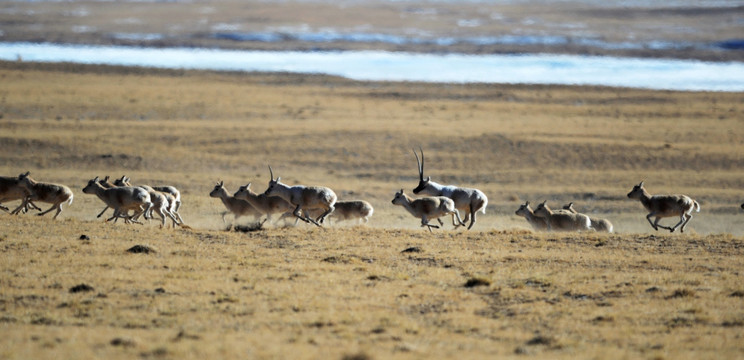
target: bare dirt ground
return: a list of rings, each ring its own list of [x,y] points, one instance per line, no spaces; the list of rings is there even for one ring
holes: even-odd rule
[[[76,199],[58,218],[0,214],[0,357],[10,359],[48,358],[167,359],[212,358],[323,358],[338,359],[443,358],[636,358],[663,359],[742,358],[744,334],[741,191],[744,153],[741,94],[668,92],[591,87],[365,83],[324,76],[190,72],[92,66],[2,63],[0,70],[0,174],[13,175],[29,170],[37,180],[62,183],[72,187]],[[295,228],[272,224],[252,233],[227,232],[220,218],[223,204],[207,195],[217,180],[224,180],[230,191],[250,181],[257,190],[267,185],[269,163],[286,183],[331,186],[342,199],[359,198],[370,201],[376,210],[368,226],[337,225],[324,229],[302,224]],[[430,234],[402,209],[389,203],[396,189],[412,189],[418,181],[412,149],[420,145],[427,153],[426,172],[435,180],[478,187],[490,197],[487,211],[470,232],[445,228]],[[183,216],[191,229],[160,229],[153,223],[144,225],[106,224],[95,217],[103,203],[80,190],[94,176],[127,174],[135,183],[172,184],[183,190]],[[551,234],[533,232],[514,212],[525,199],[557,206],[573,200],[579,210],[613,221],[617,233]],[[685,234],[652,231],[640,203],[624,197],[633,185],[643,179],[651,192],[687,193],[702,204]],[[138,244],[155,252],[129,253]]]
[[[67,2],[8,1],[0,3],[0,41],[9,42],[17,41],[150,46],[173,46],[281,50],[331,50],[372,49],[425,52],[498,53],[536,52],[696,59],[716,61],[743,61],[741,42],[744,31],[744,7],[739,2],[703,1],[628,2],[624,1],[561,1],[539,0],[507,2],[455,1],[450,2],[404,1],[250,1],[219,0],[207,2],[75,1]],[[476,41],[490,38],[502,39],[495,43]],[[313,34],[308,38],[297,38],[298,34]]]

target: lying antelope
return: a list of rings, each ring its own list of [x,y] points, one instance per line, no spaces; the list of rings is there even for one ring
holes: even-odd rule
[[[523,203],[515,213],[518,215],[525,217],[528,223],[532,226],[534,230],[541,231],[547,230],[547,221],[545,218],[539,217],[535,215],[533,210],[530,206],[529,201],[526,201],[524,205]]]
[[[100,183],[99,176],[89,181],[82,191],[87,194],[94,194],[108,206],[114,209],[114,213],[112,217],[106,220],[106,222],[119,217],[124,217],[127,223],[132,222],[140,224],[137,220],[140,216],[148,211],[153,205],[149,193],[142,188],[125,186],[120,187],[106,188]],[[128,210],[134,210],[132,217],[127,215]]]
[[[153,205],[148,211],[146,218],[152,218],[152,212],[156,212],[160,218],[161,216],[161,228],[166,226],[166,216],[171,219],[173,227],[180,224],[180,223],[173,212],[176,206],[175,199],[171,194],[158,191],[147,185],[140,185],[136,186],[146,190],[149,194]],[[114,186],[131,186],[131,179],[125,175],[114,181]]]
[[[239,190],[234,193],[233,197],[245,201],[261,213],[267,216],[266,221],[271,222],[271,218],[273,214],[284,214],[291,213],[295,207],[290,203],[278,196],[268,196],[265,194],[258,194],[252,191],[250,188],[251,183],[240,187]],[[283,215],[282,218],[286,218]]]
[[[227,209],[228,210],[222,213],[222,219],[225,224],[226,222],[225,217],[228,212],[232,213],[234,216],[234,222],[242,216],[252,216],[258,220],[263,214],[251,205],[251,204],[244,200],[235,198],[236,197],[230,195],[224,185],[224,181],[218,181],[209,195],[210,197],[219,198]]]
[[[410,197],[404,193],[403,189],[396,193],[391,203],[402,206],[413,216],[421,219],[421,226],[427,226],[431,233],[431,228],[439,228],[439,226],[429,224],[429,219],[437,219],[440,217],[450,215],[455,216],[460,219],[458,210],[456,208],[453,200],[447,197],[443,196],[424,197],[416,199]]]
[[[432,196],[446,196],[454,201],[456,209],[464,211],[466,215],[464,222],[460,220],[460,224],[453,224],[456,226],[464,225],[471,218],[468,230],[472,228],[476,221],[476,213],[480,211],[485,214],[488,199],[482,191],[472,188],[464,188],[451,185],[445,186],[437,183],[431,180],[430,176],[424,179],[424,154],[421,148],[421,160],[414,150],[418,166],[419,178],[419,184],[413,191],[414,194],[422,193]]]
[[[589,217],[583,214],[566,212],[553,212],[547,205],[545,200],[534,210],[534,214],[539,217],[546,219],[547,229],[549,231],[578,231],[593,230]]]
[[[373,207],[369,202],[361,200],[352,200],[348,201],[336,201],[334,212],[329,215],[329,219],[336,219],[337,221],[352,220],[357,220],[357,224],[365,224],[368,222],[374,211]]]
[[[68,206],[72,204],[74,196],[70,188],[64,185],[51,183],[38,182],[29,177],[29,172],[18,176],[18,184],[27,191],[29,195],[19,207],[11,213],[16,214],[22,210],[27,208],[28,202],[37,201],[53,204],[49,209],[36,215],[42,216],[56,209],[57,210],[53,218],[54,220],[62,211],[61,204],[67,202]]]
[[[0,176],[0,203],[8,201],[21,200],[26,202],[29,206],[41,211],[33,202],[25,201],[29,197],[29,192],[25,188],[20,185],[18,177],[12,177]],[[0,205],[0,209],[10,213],[10,209],[4,206]]]
[[[681,225],[680,231],[684,232],[685,227],[692,218],[692,210],[700,212],[700,206],[698,202],[685,195],[652,195],[645,190],[642,182],[637,185],[627,194],[628,198],[640,200],[644,207],[650,212],[646,217],[653,228],[658,231],[658,227],[673,232]],[[663,226],[658,224],[660,219],[666,217],[673,217],[680,216],[680,220],[675,226],[671,227]],[[651,221],[651,217],[655,217],[655,221]]]
[[[611,222],[607,219],[590,217],[591,226],[597,231],[602,232],[613,233],[613,226]],[[563,209],[568,211],[572,213],[578,213],[573,207],[573,202],[571,202],[563,206]]]
[[[271,179],[268,187],[264,194],[268,196],[278,196],[295,206],[293,213],[294,216],[306,222],[321,226],[326,216],[334,211],[337,197],[334,191],[326,187],[311,187],[300,185],[291,186],[281,183],[280,177],[274,178],[272,169],[269,165]],[[313,209],[324,209],[323,213],[314,220],[301,212],[304,210],[311,210]]]

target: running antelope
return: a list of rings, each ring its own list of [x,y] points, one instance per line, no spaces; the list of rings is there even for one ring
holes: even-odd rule
[[[270,222],[272,215],[277,213],[284,214],[291,213],[295,207],[290,203],[278,196],[268,196],[264,194],[257,194],[250,189],[251,183],[240,187],[239,190],[234,193],[233,197],[245,201],[261,213],[267,216],[266,221]],[[281,218],[285,218],[283,215]]]
[[[291,186],[281,183],[280,177],[274,178],[272,169],[269,165],[271,179],[268,187],[264,194],[268,196],[278,196],[287,201],[295,207],[293,214],[297,218],[320,227],[326,217],[335,210],[335,204],[337,200],[337,196],[334,191],[326,187],[311,187],[300,185]],[[311,210],[313,209],[324,209],[323,213],[314,220],[301,212],[304,210]]]
[[[548,231],[576,231],[593,230],[589,217],[583,214],[566,212],[553,212],[547,205],[545,200],[534,210],[534,214],[539,217],[546,219],[547,227]]]
[[[114,208],[114,213],[112,217],[106,220],[106,222],[119,217],[125,217],[125,222],[132,222],[140,224],[137,220],[140,216],[149,210],[152,205],[151,199],[149,193],[142,188],[125,186],[120,187],[106,188],[100,183],[99,176],[89,181],[82,191],[87,194],[93,194],[97,196],[109,207]],[[128,210],[134,210],[132,217],[127,215]]]
[[[613,226],[611,222],[607,219],[590,217],[591,226],[597,231],[602,232],[613,233]],[[573,207],[573,201],[568,204],[563,206],[563,209],[572,213],[578,213]]]
[[[453,199],[443,196],[425,197],[414,199],[405,194],[403,188],[396,193],[391,203],[402,206],[413,216],[421,219],[421,226],[427,226],[431,233],[433,228],[439,228],[439,226],[430,224],[429,220],[449,215],[456,216],[460,219],[458,211],[455,207]]]
[[[648,221],[655,230],[659,228],[665,229],[673,232],[681,225],[680,232],[683,232],[687,224],[692,218],[692,210],[700,212],[700,206],[698,202],[685,195],[652,195],[647,192],[642,181],[637,185],[627,194],[628,198],[640,200],[643,205],[650,213],[646,216]],[[658,224],[660,219],[666,217],[673,217],[679,216],[680,220],[674,227],[663,226]],[[655,221],[651,221],[651,217],[655,217]]]
[[[547,219],[539,217],[535,215],[533,210],[530,206],[529,201],[526,201],[524,205],[523,203],[515,213],[518,215],[525,217],[528,223],[532,226],[534,230],[541,231],[547,230]]]
[[[73,200],[73,194],[70,188],[64,185],[51,183],[38,182],[29,177],[29,172],[18,176],[18,184],[30,194],[19,207],[11,212],[15,214],[28,207],[28,202],[37,201],[53,204],[49,209],[36,215],[42,216],[56,209],[56,213],[53,217],[54,220],[62,211],[61,204],[67,202],[68,206],[72,204]]]
[[[419,184],[413,191],[414,195],[421,193],[432,196],[446,196],[454,201],[456,209],[464,211],[466,215],[464,221],[460,221],[460,224],[455,224],[455,227],[462,226],[470,219],[470,223],[467,229],[471,229],[476,221],[476,213],[480,211],[485,214],[488,199],[482,191],[472,188],[464,188],[451,185],[445,186],[437,183],[431,180],[430,176],[424,179],[424,154],[421,148],[421,159],[419,160],[418,154],[414,151],[418,165],[419,179]]]
[[[263,214],[251,205],[251,204],[244,200],[236,198],[230,195],[224,185],[224,181],[218,181],[209,195],[210,197],[219,198],[227,209],[228,210],[222,213],[222,219],[225,224],[226,222],[225,217],[228,212],[232,213],[234,216],[234,221],[235,223],[240,216],[252,216],[258,220]]]
[[[31,202],[25,201],[29,195],[28,191],[20,185],[18,177],[12,177],[0,176],[0,203],[8,201],[21,200],[25,202],[30,206],[40,211],[42,210]],[[0,209],[10,213],[10,209],[4,206],[0,205]]]
[[[140,185],[136,186],[148,191],[153,205],[148,212],[146,218],[152,218],[152,212],[156,212],[160,218],[161,216],[161,228],[166,226],[166,216],[171,219],[173,227],[180,224],[174,213],[176,204],[175,199],[171,194],[158,191],[147,185]],[[131,186],[131,179],[125,175],[114,181],[114,186]]]

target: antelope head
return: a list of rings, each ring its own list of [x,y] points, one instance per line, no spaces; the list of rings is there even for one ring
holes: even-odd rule
[[[220,192],[224,189],[224,181],[218,181],[213,189],[210,193],[210,197],[219,197]]]
[[[633,199],[640,199],[641,195],[643,195],[644,191],[645,190],[643,186],[644,181],[641,181],[638,185],[634,186],[632,190],[627,194],[627,197]]]
[[[96,191],[97,185],[100,186],[98,183],[100,179],[97,175],[94,179],[89,180],[88,184],[82,189],[83,192],[87,194],[94,194]]]
[[[423,151],[420,147],[421,157],[420,161],[415,149],[413,151],[417,161],[419,176],[420,180],[418,185],[413,191],[414,194],[417,194],[423,190],[428,186],[431,179],[428,177],[424,180],[424,156]]]
[[[393,200],[392,199],[392,204],[399,205],[404,204],[406,200],[403,189],[402,189],[398,192],[396,192],[396,193]]]

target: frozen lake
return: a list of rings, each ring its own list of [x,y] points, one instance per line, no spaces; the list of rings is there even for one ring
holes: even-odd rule
[[[0,59],[42,62],[64,62],[134,66],[162,68],[238,71],[314,73],[335,75],[357,80],[477,83],[595,85],[666,90],[744,92],[744,63],[738,62],[723,63],[681,60],[540,54],[524,55],[493,55],[425,54],[373,51],[315,52],[255,51],[192,48],[152,48],[21,43],[0,43]]]

